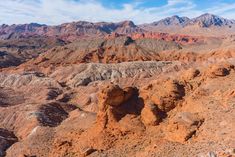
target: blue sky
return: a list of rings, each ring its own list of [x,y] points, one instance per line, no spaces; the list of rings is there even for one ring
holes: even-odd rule
[[[53,25],[74,21],[84,20],[86,21],[97,22],[101,21],[114,22],[126,20],[131,20],[138,24],[143,23],[149,23],[167,17],[174,15],[185,16],[192,18],[200,15],[204,13],[210,13],[225,17],[231,19],[235,19],[235,0],[1,0],[0,7],[0,24],[10,24],[29,23],[34,22]]]

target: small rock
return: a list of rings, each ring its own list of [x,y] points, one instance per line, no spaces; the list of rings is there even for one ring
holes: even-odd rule
[[[94,149],[90,147],[91,148],[88,148],[84,149],[81,153],[81,155],[85,157],[91,154],[97,150],[95,149]]]
[[[206,155],[209,157],[217,157],[216,153],[212,152],[210,152]]]

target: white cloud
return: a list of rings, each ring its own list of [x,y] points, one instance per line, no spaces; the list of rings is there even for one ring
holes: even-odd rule
[[[225,17],[228,18],[232,19],[235,18],[235,3],[230,4],[224,3],[220,3],[220,4],[214,7],[210,8],[205,11],[210,12],[211,12],[211,13],[220,15]]]
[[[168,0],[168,4],[167,2],[168,6],[173,6],[178,4],[187,3],[191,3],[191,1],[185,0]]]
[[[5,2],[0,2],[0,23],[5,23],[10,24],[17,23],[26,23],[35,22],[49,24],[58,24],[66,22],[77,21],[82,20],[95,22],[102,21],[113,21],[132,20],[137,23],[147,23],[155,21],[165,17],[175,15],[185,16],[194,17],[208,11],[213,13],[217,13],[221,15],[230,16],[227,11],[231,12],[231,10],[235,8],[235,4],[223,4],[222,3],[223,7],[212,7],[205,10],[198,10],[196,5],[193,0],[168,0],[166,4],[162,6],[158,7],[153,7],[149,8],[141,7],[142,3],[138,1],[133,1],[133,3],[123,4],[123,7],[118,9],[113,8],[108,8],[104,6],[97,0],[82,0],[78,1],[72,0],[1,0]]]

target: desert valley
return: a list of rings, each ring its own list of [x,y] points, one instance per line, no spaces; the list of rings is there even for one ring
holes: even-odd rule
[[[152,23],[136,24],[131,21],[113,22],[91,22],[81,21],[66,23],[59,25],[47,25],[34,23],[26,24],[0,25],[0,156],[13,157],[154,157],[235,157],[235,21],[207,13],[194,18],[175,16],[169,17]]]

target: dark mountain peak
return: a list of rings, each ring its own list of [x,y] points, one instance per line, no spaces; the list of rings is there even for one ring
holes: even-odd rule
[[[30,24],[26,24],[33,27],[37,27],[46,26],[48,26],[44,24],[32,23],[28,23]]]
[[[209,20],[214,20],[219,19],[217,20],[225,19],[223,18],[213,14],[208,13],[204,13],[206,14],[203,14],[198,17],[194,18],[194,19],[203,21],[204,19],[204,21]]]
[[[191,19],[187,18],[188,17],[180,17],[177,15],[175,15],[171,17],[168,17],[159,21],[153,23],[153,25],[157,26],[158,25],[168,26],[173,25],[178,25],[182,26]]]
[[[173,15],[172,18],[181,18],[177,15]]]
[[[131,27],[136,27],[136,26],[133,21],[125,20],[127,21],[123,21],[118,23],[120,26],[124,26],[124,27],[128,26]]]
[[[200,17],[215,17],[216,15],[208,13],[205,13],[199,16]]]
[[[86,21],[75,21],[77,22],[65,23],[58,26],[63,26],[61,27],[66,26],[75,26],[73,27],[80,26],[89,26],[94,25],[94,23]]]
[[[190,20],[190,18],[186,17],[182,16],[184,17],[177,16],[179,15],[174,15],[171,17],[169,18],[175,19],[182,20],[180,21],[185,20]]]
[[[219,16],[207,13],[204,13],[206,14],[202,14],[201,16],[195,18],[190,21],[189,25],[197,24],[202,27],[220,26],[222,26],[229,25],[235,23],[231,20],[230,20],[220,17]]]

